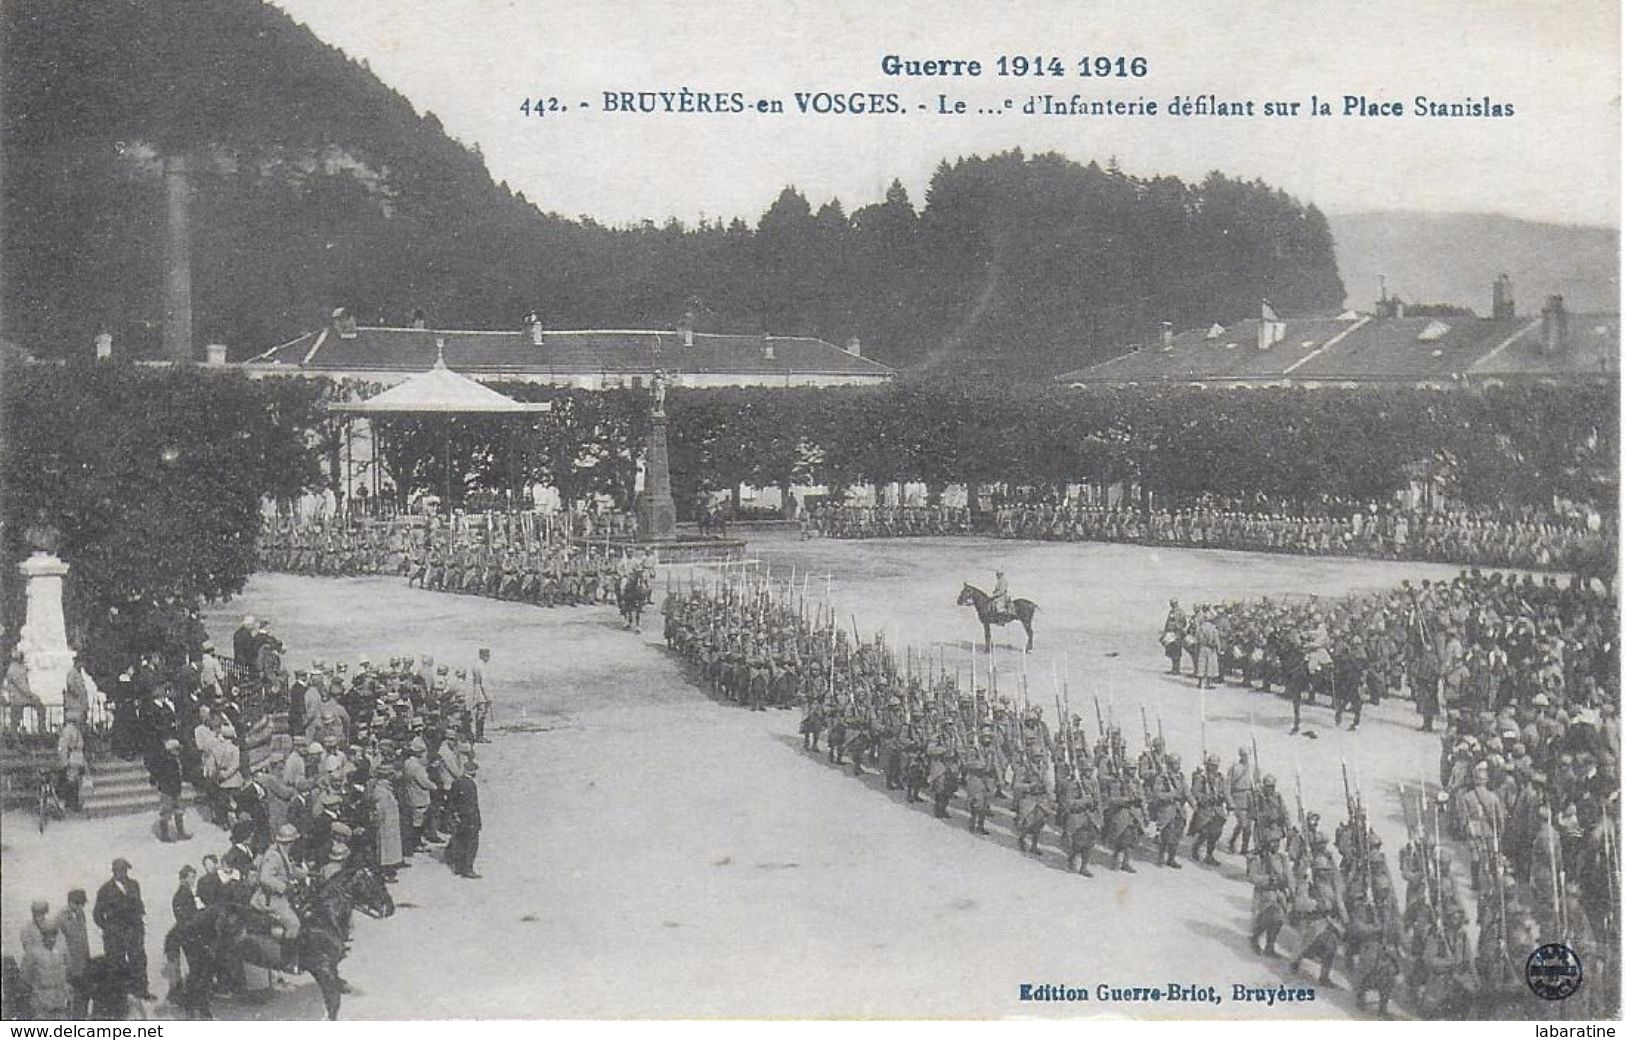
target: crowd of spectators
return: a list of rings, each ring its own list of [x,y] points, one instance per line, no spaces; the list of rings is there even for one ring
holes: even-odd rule
[[[160,800],[155,832],[160,842],[189,842],[187,786],[196,794],[192,809],[205,825],[220,828],[201,871],[187,865],[172,903],[176,925],[220,900],[247,909],[254,926],[281,943],[297,938],[301,904],[309,887],[348,869],[371,868],[390,884],[420,855],[435,849],[460,877],[475,878],[480,830],[476,745],[484,741],[492,703],[483,678],[490,652],[482,647],[476,663],[455,669],[426,657],[402,656],[376,667],[370,660],[288,669],[269,621],[246,617],[233,636],[234,657],[225,658],[204,638],[195,658],[174,669],[147,660],[121,677],[114,703],[130,702],[116,731],[121,752],[142,757]],[[122,1017],[153,997],[144,945],[146,908],[128,862],[121,856],[95,907],[104,953],[92,959],[82,919],[83,890],[70,890],[67,910],[52,916],[48,900],[35,902],[35,920],[26,928],[16,978],[32,1017]],[[270,973],[241,963],[228,965],[215,982],[248,1001],[268,998]],[[173,1003],[188,1002],[187,967],[177,948],[165,968]]]

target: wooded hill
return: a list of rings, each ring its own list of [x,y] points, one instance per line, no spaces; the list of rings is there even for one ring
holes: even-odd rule
[[[513,327],[533,308],[550,327],[670,327],[692,306],[703,328],[863,339],[868,354],[899,367],[1051,374],[1117,353],[1125,343],[1147,340],[1164,319],[1182,327],[1255,315],[1262,296],[1284,314],[1337,309],[1344,298],[1325,217],[1276,189],[1214,173],[1195,185],[1171,177],[1132,178],[1105,164],[1016,152],[943,161],[918,202],[895,183],[884,199],[854,210],[786,188],[753,226],[738,219],[690,227],[671,221],[616,228],[561,217],[491,178],[480,157],[359,64],[260,0],[14,0],[0,9],[3,68],[4,337],[43,357],[85,350],[104,324],[124,350],[154,351],[161,335],[165,156],[185,155],[193,171],[193,277],[197,343],[225,342],[240,359],[316,326],[334,306],[348,305],[362,320],[404,324],[418,307],[441,327]]]

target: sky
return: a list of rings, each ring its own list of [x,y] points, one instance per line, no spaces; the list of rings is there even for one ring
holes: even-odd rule
[[[1534,220],[1618,227],[1620,207],[1620,12],[1617,0],[1363,0],[1359,2],[1111,0],[937,3],[876,0],[713,1],[702,4],[609,0],[274,0],[278,6],[351,55],[466,144],[477,144],[492,174],[546,210],[611,223],[741,217],[753,223],[785,185],[795,185],[817,205],[834,196],[851,209],[878,200],[897,177],[919,205],[938,161],[1013,148],[1118,163],[1128,173],[1199,179],[1212,169],[1266,181],[1332,214],[1378,210],[1491,212]],[[1045,93],[1168,103],[1177,95],[1301,103],[1318,94],[1340,112],[1345,94],[1403,103],[1406,116],[1388,117],[1177,118],[981,115],[975,111]],[[901,116],[634,114],[601,111],[605,91],[677,91],[684,88],[782,99],[793,112],[795,91],[896,92],[907,111]],[[888,78],[881,63],[885,55],[981,60],[981,77]],[[1408,111],[1417,95],[1449,101],[1482,98],[1514,106],[1511,118],[1419,118]],[[993,65],[1000,54],[1058,56],[1074,74],[1062,79],[997,77]],[[1144,56],[1149,70],[1143,78],[1077,79],[1075,62],[1085,55]],[[536,117],[520,112],[523,99],[559,97],[568,111]],[[967,115],[938,115],[939,94],[968,103]]]

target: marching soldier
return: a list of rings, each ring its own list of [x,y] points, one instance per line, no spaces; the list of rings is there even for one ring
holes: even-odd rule
[[[1068,781],[1064,792],[1057,797],[1065,830],[1069,869],[1075,869],[1084,877],[1094,877],[1089,868],[1093,848],[1100,841],[1103,820],[1101,796],[1093,765],[1088,759],[1079,762],[1079,775],[1077,781]]]
[[[1268,957],[1279,957],[1276,947],[1277,936],[1287,921],[1291,891],[1291,868],[1286,856],[1278,850],[1278,837],[1260,832],[1258,849],[1248,862],[1248,878],[1254,887],[1250,942],[1254,950]]]
[[[926,752],[928,760],[927,783],[932,793],[934,817],[948,818],[948,805],[959,783],[956,760],[953,753],[940,737],[929,745]]]
[[[1029,851],[1036,855],[1042,854],[1039,845],[1042,831],[1052,812],[1046,798],[1047,793],[1043,779],[1030,760],[1014,785],[1016,805],[1016,826],[1018,834],[1018,850]]]
[[[1115,775],[1107,777],[1102,784],[1102,798],[1106,813],[1105,843],[1112,853],[1112,867],[1124,872],[1135,873],[1135,869],[1129,861],[1130,852],[1139,841],[1145,830],[1143,792],[1135,773],[1123,768]]]
[[[1156,774],[1151,783],[1151,814],[1157,825],[1158,859],[1159,865],[1182,870],[1182,865],[1177,858],[1178,846],[1186,831],[1188,793],[1178,755],[1166,755],[1166,766]]]
[[[1252,815],[1256,770],[1250,761],[1248,749],[1244,747],[1238,749],[1238,762],[1231,767],[1228,776],[1230,805],[1236,817],[1236,824],[1227,844],[1229,851],[1233,853],[1237,852],[1237,841],[1240,840],[1240,855],[1247,856],[1249,849],[1249,843],[1252,836]]]
[[[1255,792],[1252,819],[1256,840],[1260,846],[1267,842],[1277,849],[1286,834],[1289,817],[1283,800],[1277,789],[1274,775],[1264,775],[1260,790]]]
[[[979,748],[973,748],[966,753],[961,764],[969,812],[969,829],[974,833],[987,835],[986,821],[991,811],[991,804],[995,787],[993,749],[994,734],[989,730],[984,730],[979,737]]]
[[[1320,963],[1318,982],[1322,985],[1330,985],[1330,975],[1348,921],[1338,875],[1329,853],[1323,849],[1312,855],[1310,875],[1300,888],[1295,907],[1297,917],[1294,923],[1303,940],[1303,945],[1292,965],[1294,972],[1300,970],[1304,960],[1313,959]]]
[[[1209,753],[1201,770],[1193,772],[1190,784],[1191,797],[1195,807],[1190,826],[1192,834],[1191,857],[1213,867],[1219,864],[1215,856],[1216,847],[1222,835],[1229,811],[1230,797],[1225,776],[1221,771],[1219,756]],[[1206,845],[1205,856],[1201,851]]]

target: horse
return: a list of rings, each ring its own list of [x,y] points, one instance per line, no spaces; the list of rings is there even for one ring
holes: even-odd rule
[[[984,631],[984,645],[987,652],[992,653],[991,626],[996,625],[1003,626],[1012,621],[1020,621],[1027,637],[1024,652],[1031,653],[1033,646],[1033,618],[1038,608],[1032,601],[1025,599],[1012,600],[1013,613],[1007,613],[993,609],[992,597],[975,586],[965,582],[956,602],[957,606],[973,606]]]
[[[178,1003],[195,1018],[212,1018],[211,998],[216,975],[222,966],[235,960],[275,970],[290,971],[282,942],[253,926],[268,922],[268,915],[227,897],[218,900],[169,932],[164,941],[166,955],[184,951],[190,969]],[[310,974],[320,987],[328,1020],[336,1020],[345,986],[336,969],[346,953],[346,937],[352,907],[374,917],[388,917],[395,911],[394,903],[381,877],[370,867],[344,871],[316,884],[295,907],[301,923],[296,941],[297,970]]]
[[[641,614],[651,601],[652,597],[647,576],[642,570],[635,570],[618,586],[616,598],[619,611],[629,628],[635,631],[641,632]]]

